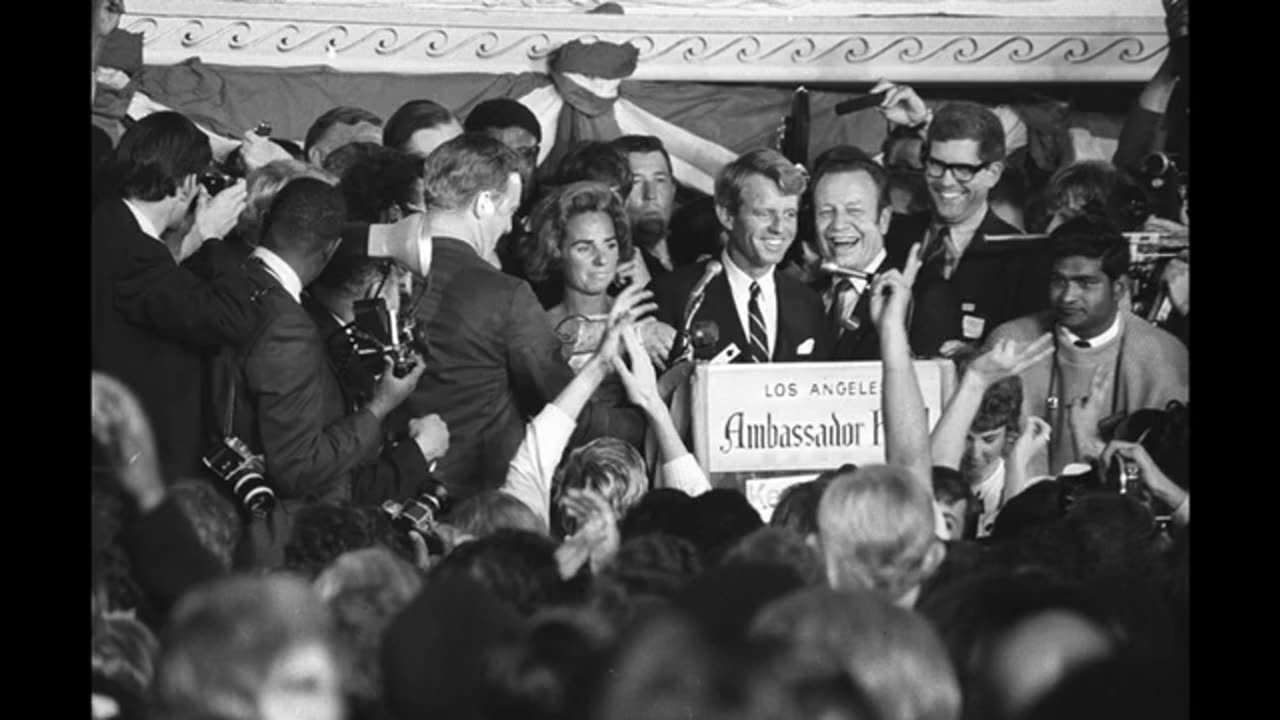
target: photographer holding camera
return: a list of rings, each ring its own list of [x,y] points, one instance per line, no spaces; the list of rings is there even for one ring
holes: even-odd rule
[[[249,543],[252,565],[279,566],[284,541],[289,535],[289,509],[297,501],[370,500],[353,488],[356,469],[379,450],[383,422],[411,393],[425,369],[418,357],[403,375],[392,372],[390,359],[365,405],[350,413],[339,379],[327,359],[322,334],[301,303],[301,290],[323,272],[339,243],[347,209],[339,191],[321,180],[299,177],[279,192],[264,220],[262,245],[255,249],[245,268],[262,318],[252,340],[221,356],[214,369],[213,399],[223,443],[221,453],[235,440],[263,458],[266,482],[281,499],[285,512],[270,512],[269,523],[251,523]]]
[[[92,367],[118,378],[136,392],[155,427],[165,477],[175,477],[197,471],[202,450],[202,359],[220,348],[244,341],[257,323],[249,285],[236,268],[232,252],[217,240],[231,230],[244,205],[245,191],[242,182],[212,198],[196,178],[211,165],[212,155],[207,137],[184,115],[163,111],[144,118],[124,134],[112,160],[117,194],[96,206],[92,221]],[[186,249],[190,263],[174,256],[161,238],[167,230],[180,226],[192,214],[199,241]],[[213,269],[205,278],[192,270],[193,264],[207,263]]]
[[[374,348],[379,354],[359,354],[367,348],[353,341],[348,331],[366,331],[364,317],[357,315],[357,303],[381,303],[378,309],[385,309],[387,317],[401,318],[401,289],[406,270],[390,261],[364,258],[338,257],[331,261],[311,285],[302,302],[321,332],[331,365],[335,368],[348,407],[356,407],[372,398],[383,370],[384,352],[405,352],[404,348],[379,345]],[[376,458],[358,466],[352,488],[352,498],[359,505],[377,505],[388,499],[404,500],[430,489],[430,466],[448,450],[449,436],[447,427],[439,415],[431,414],[413,418],[402,412],[394,412],[383,425],[383,449]]]

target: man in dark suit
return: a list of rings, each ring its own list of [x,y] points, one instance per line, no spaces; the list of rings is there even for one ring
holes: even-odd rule
[[[302,303],[315,322],[323,339],[331,369],[339,379],[347,407],[356,408],[370,401],[377,384],[377,374],[364,362],[358,359],[344,329],[355,320],[355,301],[380,297],[390,313],[399,317],[402,280],[408,273],[390,261],[343,256],[332,260],[303,296]],[[448,449],[449,433],[439,415],[409,418],[401,405],[383,424],[380,453],[356,466],[351,496],[356,504],[377,504],[386,499],[407,499],[429,489],[431,465]]]
[[[889,86],[895,103],[913,108],[912,122],[927,124],[922,163],[933,212],[895,218],[885,242],[890,246],[907,246],[921,241],[924,263],[914,288],[915,304],[910,332],[912,351],[921,356],[938,356],[946,345],[959,342],[979,345],[998,324],[1043,309],[1047,304],[1043,291],[1048,269],[1040,253],[997,246],[987,240],[990,235],[1019,234],[1019,230],[995,215],[987,198],[1003,173],[1006,150],[1004,128],[996,115],[983,106],[969,102],[952,102],[942,106],[932,118],[912,89],[902,86]]]
[[[448,424],[454,441],[435,472],[454,498],[461,498],[503,485],[510,461],[523,439],[526,419],[538,414],[574,378],[552,324],[526,281],[501,273],[494,252],[497,240],[509,230],[522,193],[521,158],[499,141],[479,133],[467,133],[439,146],[426,161],[425,176],[432,250],[425,295],[415,310],[416,321],[425,332],[429,362],[419,386],[407,406],[413,416],[438,412]],[[592,402],[579,418],[577,437],[585,440],[604,434],[641,442],[645,423],[635,408],[607,408]]]
[[[338,377],[329,364],[319,328],[301,304],[302,289],[319,275],[338,245],[346,210],[340,192],[321,180],[302,177],[287,184],[275,198],[264,221],[263,240],[245,266],[262,319],[250,342],[221,355],[215,366],[213,396],[220,431],[230,415],[230,433],[265,457],[266,478],[280,500],[337,501],[358,497],[352,486],[352,471],[380,448],[383,420],[408,397],[422,372],[421,362],[403,379],[385,371],[365,404],[353,411],[347,405]]]
[[[733,362],[782,362],[830,360],[831,338],[820,296],[799,281],[774,271],[796,237],[800,197],[806,186],[806,174],[774,150],[759,150],[747,153],[725,167],[716,180],[716,215],[730,238],[718,261],[724,270],[706,285],[705,299],[693,321],[712,320],[719,328],[717,345],[704,355],[735,354]],[[659,306],[658,320],[681,329],[685,303],[707,270],[708,260],[675,271],[654,282],[655,298]]]
[[[189,260],[214,268],[207,280],[187,269],[160,239],[164,232],[183,223],[194,203],[196,239],[217,238],[232,228],[244,206],[245,189],[242,182],[210,198],[197,182],[197,176],[209,166],[212,156],[207,137],[180,113],[164,112],[147,116],[124,134],[114,156],[119,195],[100,202],[93,215],[91,232],[92,366],[117,378],[135,391],[155,428],[163,472],[168,479],[198,471],[204,448],[202,360],[222,347],[242,342],[257,325],[250,286],[230,258],[234,254],[218,240],[206,240]]]
[[[835,338],[834,361],[880,360],[880,340],[870,315],[870,295],[867,291],[873,275],[881,271],[904,268],[909,248],[899,244],[887,246],[884,237],[893,215],[887,171],[859,149],[851,146],[836,146],[824,152],[815,160],[812,178],[815,239],[817,252],[823,261],[834,263],[842,269],[864,273],[867,277],[848,277],[833,273],[825,276],[815,289],[821,294],[827,310],[828,324]]]

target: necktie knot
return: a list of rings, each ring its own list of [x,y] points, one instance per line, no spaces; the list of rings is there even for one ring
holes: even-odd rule
[[[753,281],[750,285],[749,289],[752,299],[757,299],[760,295],[761,289],[757,282]]]

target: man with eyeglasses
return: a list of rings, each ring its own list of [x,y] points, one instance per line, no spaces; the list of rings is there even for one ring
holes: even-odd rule
[[[875,89],[887,91],[884,105],[886,118],[898,124],[926,128],[920,159],[931,208],[927,213],[895,217],[885,242],[888,247],[907,247],[921,241],[924,264],[914,288],[915,303],[910,332],[912,350],[919,356],[946,355],[959,344],[980,344],[998,324],[1043,308],[1044,269],[1036,253],[990,246],[986,236],[1019,233],[1018,229],[998,217],[990,208],[989,195],[1002,176],[1006,151],[1004,128],[996,114],[979,104],[961,101],[946,103],[933,115],[910,87],[883,83]]]

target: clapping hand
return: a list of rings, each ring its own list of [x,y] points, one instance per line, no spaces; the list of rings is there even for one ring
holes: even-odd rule
[[[577,530],[566,539],[556,554],[562,578],[568,579],[574,576],[585,562],[589,561],[593,572],[598,572],[605,568],[615,557],[621,542],[616,515],[611,505],[599,492],[589,489],[571,489],[566,491],[560,502],[564,513],[575,522]]]
[[[637,322],[644,316],[657,310],[657,303],[653,301],[653,292],[633,282],[621,291],[614,300],[610,308],[608,322],[611,327],[623,321]]]
[[[620,336],[630,365],[619,355],[615,354],[612,361],[613,367],[624,384],[628,397],[633,403],[649,412],[653,412],[665,407],[659,390],[656,372],[648,354],[641,342],[634,326],[629,324],[620,328]]]

